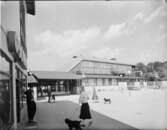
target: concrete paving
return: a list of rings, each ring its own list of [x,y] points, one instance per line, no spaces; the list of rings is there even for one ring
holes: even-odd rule
[[[69,118],[73,120],[77,120],[79,115],[80,107],[79,105],[75,103],[70,101],[65,100],[63,101],[56,101],[56,103],[50,104],[52,103],[42,102],[38,102],[37,105],[37,111],[35,119],[38,123],[34,126],[30,127],[25,127],[25,129],[28,128],[27,129],[46,130],[67,130],[68,128],[64,121],[65,118]],[[126,124],[101,114],[91,110],[91,112],[93,119],[93,124],[88,128],[84,128],[82,129],[91,130],[106,130],[104,129],[111,130],[121,130],[119,129],[125,130],[136,129]]]
[[[91,111],[94,121],[92,125],[89,129],[103,129],[101,130],[108,129],[131,129],[135,128],[145,130],[149,129],[160,130],[166,130],[167,126],[166,124],[167,118],[167,90],[146,90],[144,89],[139,91],[132,91],[131,94],[127,91],[104,91],[98,92],[99,99],[99,103],[94,103],[90,100],[89,102],[90,108],[95,111]],[[30,126],[27,128],[44,129],[68,129],[64,121],[64,117],[68,117],[72,119],[78,119],[80,105],[79,107],[78,102],[79,95],[70,95],[68,96],[60,96],[56,97],[56,103],[52,104],[47,104],[47,99],[37,100],[37,112],[35,120],[39,121],[37,126]],[[103,97],[107,97],[111,98],[111,104],[104,104]]]

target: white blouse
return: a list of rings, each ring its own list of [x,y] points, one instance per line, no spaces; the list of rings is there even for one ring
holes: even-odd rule
[[[82,92],[80,95],[79,99],[79,103],[87,103],[89,99],[89,97],[87,93],[86,92]]]

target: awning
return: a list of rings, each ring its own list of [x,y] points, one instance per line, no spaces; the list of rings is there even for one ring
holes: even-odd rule
[[[27,80],[28,84],[37,83],[38,83],[38,82],[33,75],[29,75],[31,76],[28,76]]]

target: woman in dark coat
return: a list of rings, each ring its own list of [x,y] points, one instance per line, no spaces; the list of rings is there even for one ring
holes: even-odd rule
[[[31,87],[25,92],[27,101],[27,107],[28,117],[29,123],[35,123],[33,120],[34,117],[36,112],[36,103],[35,103],[33,94],[34,92],[33,93],[33,88]]]

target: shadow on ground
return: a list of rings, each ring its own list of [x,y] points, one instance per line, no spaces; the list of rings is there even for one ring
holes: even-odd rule
[[[26,127],[23,129],[27,129],[46,130],[68,130],[68,128],[64,121],[65,118],[69,118],[73,120],[77,120],[79,115],[80,107],[79,105],[73,102],[69,101],[58,101],[54,103],[42,102],[38,102],[37,105],[36,121],[38,122],[37,125],[30,127]],[[93,118],[93,124],[88,128],[83,128],[83,130],[85,129],[86,130],[137,130],[137,129],[119,121],[108,117],[92,110],[91,109],[91,113]]]

